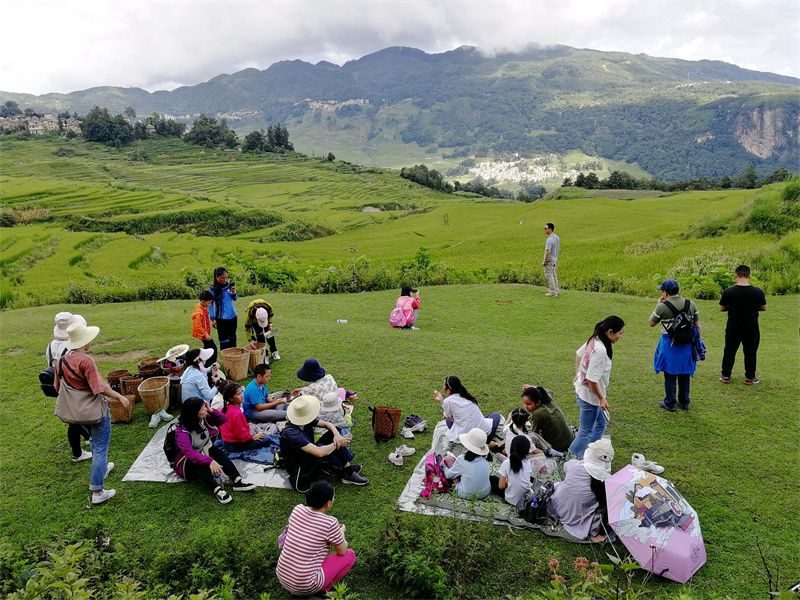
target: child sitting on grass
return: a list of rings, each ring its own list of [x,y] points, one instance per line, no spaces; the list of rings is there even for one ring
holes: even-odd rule
[[[235,382],[229,382],[222,388],[223,404],[222,413],[226,416],[226,421],[220,425],[221,437],[224,443],[223,449],[227,451],[241,451],[255,449],[270,445],[271,443],[263,432],[252,433],[249,425],[241,408],[243,401],[244,388]]]

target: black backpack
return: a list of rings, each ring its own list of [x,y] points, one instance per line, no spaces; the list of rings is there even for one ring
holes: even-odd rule
[[[538,523],[547,517],[547,506],[555,490],[553,482],[540,482],[534,481],[530,490],[525,494],[516,507],[520,517],[531,523]]]
[[[177,424],[173,423],[169,427],[166,434],[163,446],[164,452],[170,465],[173,465],[178,452],[176,441],[176,432]]]
[[[674,344],[691,344],[694,340],[694,322],[689,312],[690,304],[690,300],[685,300],[684,308],[679,311],[670,301],[663,302],[672,312],[674,316],[672,320],[666,325],[662,324],[666,332]]]

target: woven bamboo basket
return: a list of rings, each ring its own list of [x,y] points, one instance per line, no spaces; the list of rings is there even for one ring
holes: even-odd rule
[[[137,387],[146,409],[147,413],[151,415],[166,409],[168,405],[169,395],[169,380],[167,377],[159,376],[146,379]]]
[[[156,377],[163,375],[163,371],[160,364],[157,362],[159,358],[148,358],[139,362],[137,366],[140,375],[145,379]]]
[[[107,374],[107,379],[111,387],[117,392],[121,392],[121,388],[120,383],[121,378],[131,374],[127,369],[122,369],[120,370],[115,370]]]
[[[112,423],[129,423],[133,420],[135,401],[134,395],[125,395],[128,400],[128,406],[124,407],[122,403],[115,398],[108,398],[110,414]]]
[[[247,376],[248,366],[250,358],[250,351],[245,348],[228,348],[221,351],[223,357],[226,374],[229,379],[237,381],[245,379]]]
[[[132,374],[121,378],[120,382],[121,386],[121,392],[125,395],[133,395],[137,403],[143,401],[138,391],[138,387],[144,379],[141,375],[136,374]]]
[[[250,351],[248,368],[252,373],[257,365],[265,363],[265,350],[266,344],[257,342],[253,342],[248,345],[247,349]]]

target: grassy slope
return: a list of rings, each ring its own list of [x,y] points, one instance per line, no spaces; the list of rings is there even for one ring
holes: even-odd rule
[[[337,235],[305,242],[259,242],[270,230],[216,238],[169,233],[133,237],[117,233],[80,247],[93,233],[66,233],[57,226],[40,225],[3,229],[0,260],[20,297],[16,306],[54,302],[68,282],[97,285],[170,280],[182,281],[182,271],[221,261],[227,253],[283,259],[298,270],[345,261],[355,255],[391,265],[412,258],[419,247],[430,248],[432,260],[465,270],[485,268],[495,272],[509,265],[527,274],[525,280],[536,281],[542,276],[538,264],[543,245],[542,222],[554,221],[565,245],[558,272],[565,287],[585,287],[599,277],[630,293],[648,294],[652,286],[651,279],[674,269],[691,256],[719,256],[731,264],[777,248],[782,241],[753,233],[687,240],[679,238],[694,223],[712,218],[730,218],[760,194],[775,194],[775,189],[697,192],[625,200],[579,198],[531,204],[480,202],[436,193],[384,171],[340,173],[347,165],[286,156],[249,157],[194,148],[180,142],[154,142],[121,152],[92,144],[44,140],[25,142],[2,141],[3,174],[0,184],[0,205],[18,207],[47,207],[56,215],[110,215],[112,219],[172,210],[187,210],[215,205],[235,210],[256,208],[279,212],[287,222],[298,219],[323,224],[339,231]],[[430,212],[408,215],[404,211],[360,212],[363,205],[392,202],[429,208]],[[59,145],[73,148],[77,156],[57,158],[52,153]],[[151,155],[149,163],[129,160],[139,148]],[[160,260],[133,261],[159,247]]]
[[[348,525],[348,535],[357,551],[368,552],[377,544],[412,467],[397,468],[385,461],[386,445],[377,446],[369,436],[367,404],[387,403],[435,420],[438,412],[429,395],[447,373],[459,374],[484,408],[507,411],[516,405],[523,381],[551,386],[571,421],[577,418],[570,385],[574,349],[586,338],[595,320],[614,312],[629,322],[624,339],[616,348],[610,395],[614,417],[611,430],[617,453],[615,467],[620,468],[636,450],[668,466],[667,475],[699,512],[710,560],[689,585],[694,598],[722,592],[743,599],[763,595],[766,585],[754,551],[756,538],[780,561],[783,582],[800,578],[795,556],[800,554],[795,522],[800,506],[795,486],[800,473],[797,450],[796,316],[800,307],[796,297],[770,298],[769,312],[763,315],[759,373],[764,383],[755,389],[741,385],[741,355],[736,367],[734,384],[722,387],[717,380],[724,324],[714,302],[699,302],[710,354],[693,381],[692,411],[666,414],[655,406],[661,395],[661,379],[652,372],[651,359],[658,332],[644,326],[653,300],[616,295],[569,292],[554,300],[544,298],[540,288],[524,286],[453,286],[422,290],[421,332],[394,332],[385,325],[394,292],[336,296],[273,295],[283,360],[274,367],[273,390],[297,385],[294,372],[307,356],[316,356],[341,384],[360,390],[362,401],[356,412],[355,448],[372,483],[360,491],[340,485],[334,514]],[[64,426],[51,416],[52,401],[41,396],[34,382],[57,310],[79,311],[103,330],[95,351],[102,372],[136,364],[119,356],[138,349],[153,355],[188,339],[191,302],[169,302],[93,306],[51,306],[0,313],[0,366],[5,376],[0,413],[0,479],[0,530],[14,543],[28,543],[82,524],[104,523],[118,546],[138,554],[143,562],[188,540],[198,541],[218,530],[249,532],[243,545],[255,554],[272,545],[298,495],[266,488],[222,508],[194,486],[119,482],[151,434],[140,405],[133,425],[114,426],[110,456],[118,465],[110,481],[120,496],[99,510],[85,510],[88,466],[69,463]],[[567,561],[582,553],[603,561],[602,549],[571,545],[532,533],[517,533],[485,525],[496,537],[494,556],[515,558],[478,575],[467,594],[473,597],[517,593],[545,586],[546,561],[555,556]],[[361,563],[348,581],[364,598],[395,597],[395,593]],[[420,451],[431,441],[427,433],[412,442]],[[663,594],[678,591],[674,584],[656,583]],[[348,318],[349,325],[336,325],[337,318]]]

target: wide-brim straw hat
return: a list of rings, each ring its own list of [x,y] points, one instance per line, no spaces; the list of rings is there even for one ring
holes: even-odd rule
[[[96,326],[89,326],[85,322],[77,322],[70,324],[66,331],[69,339],[64,346],[69,350],[73,350],[84,347],[95,339],[100,332],[100,328]]]
[[[320,403],[319,399],[311,395],[303,395],[296,398],[290,402],[287,411],[287,417],[288,421],[297,426],[303,426],[308,424],[318,417],[320,410]]]
[[[611,475],[612,462],[614,457],[614,450],[609,439],[603,438],[589,444],[584,454],[583,461],[584,468],[595,480],[604,481]]]
[[[486,432],[479,428],[474,428],[467,432],[459,435],[459,440],[466,449],[478,455],[486,455],[490,452],[487,442],[487,436]]]
[[[314,357],[306,360],[301,368],[296,372],[296,376],[301,380],[307,382],[313,382],[323,378],[326,374],[325,369],[321,367],[318,361]]]
[[[169,349],[161,360],[162,361],[166,361],[173,362],[177,359],[185,354],[190,350],[190,346],[187,344],[179,344]]]

